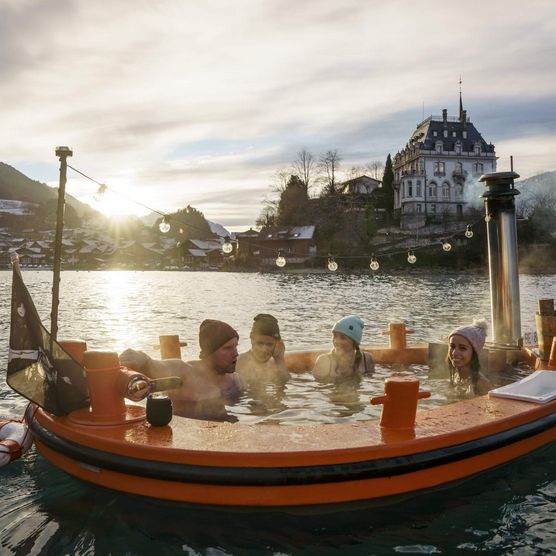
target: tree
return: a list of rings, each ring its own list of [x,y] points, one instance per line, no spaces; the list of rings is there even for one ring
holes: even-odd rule
[[[291,175],[287,185],[281,195],[278,203],[278,207],[276,223],[279,225],[301,225],[306,224],[308,199],[304,183],[295,175]]]
[[[323,154],[320,159],[320,167],[323,174],[324,187],[322,193],[324,196],[335,195],[337,191],[336,175],[342,158],[336,149],[334,150],[330,150]]]
[[[385,169],[385,165],[380,161],[376,160],[367,164],[365,168],[369,176],[370,177],[377,180],[382,181]]]
[[[299,151],[292,165],[293,175],[297,176],[303,184],[307,195],[309,194],[317,167],[315,159],[311,152],[304,148]]]
[[[394,176],[392,165],[391,155],[388,154],[384,168],[381,191],[381,205],[387,212],[391,216],[393,212],[394,204],[394,190],[393,186]]]

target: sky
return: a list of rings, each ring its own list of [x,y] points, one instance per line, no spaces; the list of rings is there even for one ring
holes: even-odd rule
[[[265,199],[271,198],[277,171],[287,169],[303,147],[318,157],[324,151],[337,149],[342,157],[340,171],[394,155],[404,145],[423,116],[438,115],[447,107],[449,116],[457,116],[461,75],[464,109],[484,138],[496,146],[499,170],[508,170],[512,154],[515,169],[523,178],[556,168],[556,8],[553,1],[502,0],[431,3],[409,1],[339,0],[147,0],[95,2],[88,0],[0,0],[0,159],[34,179],[57,186],[60,165],[53,151],[60,144],[74,149],[69,164],[98,181],[148,207],[168,213],[191,204],[208,218],[236,232],[253,226]],[[67,191],[79,199],[107,212],[147,213],[146,209],[110,194],[101,208],[92,200],[98,186],[69,169]]]

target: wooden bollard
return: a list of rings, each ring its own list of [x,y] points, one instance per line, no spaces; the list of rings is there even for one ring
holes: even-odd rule
[[[159,338],[159,345],[152,346],[155,349],[160,349],[161,355],[161,359],[181,359],[181,347],[185,347],[189,344],[184,341],[180,341],[179,335],[160,335]]]
[[[550,357],[550,353],[553,342],[553,339],[556,335],[556,317],[554,314],[554,299],[539,299],[539,310],[535,315],[540,356],[543,361],[548,361]]]
[[[417,406],[418,400],[430,397],[431,393],[427,391],[419,391],[419,380],[414,377],[390,377],[385,380],[385,395],[372,398],[370,403],[373,405],[383,404],[380,423],[381,427],[396,429],[412,429],[415,424]]]
[[[382,332],[383,335],[389,335],[389,348],[395,350],[399,350],[406,349],[407,345],[407,334],[412,334],[416,331],[412,330],[407,330],[405,327],[405,323],[389,323],[389,330],[386,332]]]

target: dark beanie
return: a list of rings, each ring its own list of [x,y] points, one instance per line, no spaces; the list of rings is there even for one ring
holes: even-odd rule
[[[206,319],[200,324],[199,333],[199,343],[201,350],[199,357],[203,359],[209,356],[216,351],[226,343],[233,338],[240,338],[236,330],[226,323],[218,320]]]
[[[259,314],[254,317],[253,325],[252,326],[251,335],[264,335],[273,337],[280,340],[280,332],[277,319],[273,316],[269,314]]]

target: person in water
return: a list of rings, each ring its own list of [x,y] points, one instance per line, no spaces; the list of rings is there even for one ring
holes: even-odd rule
[[[224,405],[236,402],[244,390],[242,383],[235,371],[238,354],[237,348],[239,337],[237,331],[225,322],[208,319],[202,322],[199,329],[199,344],[201,349],[199,360],[185,362],[180,359],[156,360],[143,352],[130,349],[125,350],[120,356],[121,364],[131,369],[139,371],[152,378],[179,376],[182,380],[182,386],[168,392],[173,404],[174,414],[198,419],[217,420],[231,420]]]
[[[359,316],[351,315],[341,319],[335,323],[332,330],[333,340],[333,349],[328,353],[320,355],[316,360],[313,370],[313,375],[317,380],[326,381],[336,381],[348,378],[359,378],[374,371],[374,361],[370,353],[362,352],[359,348],[362,338],[364,323]]]
[[[465,396],[485,395],[492,387],[492,383],[480,372],[479,356],[485,343],[487,332],[487,321],[474,321],[472,325],[460,327],[452,331],[449,336],[449,349],[447,359],[450,375],[450,383],[463,392]]]
[[[246,384],[251,385],[270,383],[284,383],[289,379],[290,375],[285,363],[285,345],[281,338],[280,331],[277,319],[269,314],[258,314],[254,318],[250,335],[251,349],[239,355],[237,362],[237,371],[241,378]]]

